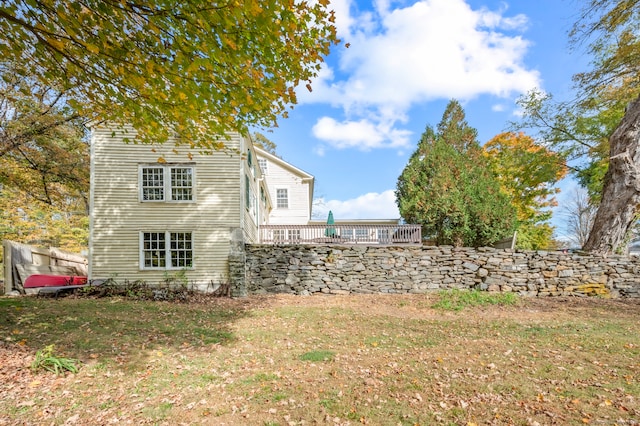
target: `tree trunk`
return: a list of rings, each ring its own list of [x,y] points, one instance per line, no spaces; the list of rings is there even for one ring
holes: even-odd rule
[[[622,120],[610,138],[610,152],[609,167],[605,177],[602,198],[588,239],[583,249],[589,251],[605,255],[614,251],[623,243],[627,234],[634,222],[640,206],[640,96],[630,103]]]

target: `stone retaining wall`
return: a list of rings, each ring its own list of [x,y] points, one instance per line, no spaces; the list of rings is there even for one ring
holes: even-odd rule
[[[477,289],[491,291],[516,292],[526,296],[602,295],[606,297],[640,297],[640,259],[623,256],[603,257],[588,255],[540,251],[514,251],[509,249],[433,247],[327,246],[303,246],[245,245],[245,256],[230,260],[230,269],[241,271],[243,266],[235,263],[244,262],[244,274],[236,274],[231,286],[246,288],[234,290],[236,294],[285,293],[302,294],[323,293],[338,294],[361,293],[422,293],[444,289]]]

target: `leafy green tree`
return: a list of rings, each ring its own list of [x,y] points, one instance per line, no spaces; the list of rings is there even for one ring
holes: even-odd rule
[[[210,3],[193,0],[176,1],[128,2],[109,0],[76,1],[72,0],[42,1],[10,0],[0,3],[0,62],[16,64],[15,74],[57,89],[79,115],[91,120],[104,120],[118,124],[131,124],[138,130],[136,142],[160,143],[177,133],[185,145],[200,152],[225,148],[218,138],[231,130],[246,133],[248,126],[271,127],[296,101],[295,87],[310,81],[319,71],[323,57],[337,40],[333,14],[327,0],[315,2],[280,0]]]
[[[79,198],[84,205],[83,211],[88,215],[89,169],[89,148],[86,138],[86,130],[81,119],[61,102],[64,95],[48,87],[39,85],[34,82],[9,73],[0,83],[0,184],[16,189],[30,195],[32,199],[54,206],[60,207],[67,204],[69,198]]]
[[[570,34],[570,41],[574,47],[581,48],[585,46],[592,59],[590,70],[574,75],[577,92],[577,102],[554,104],[549,96],[534,93],[523,99],[525,114],[524,125],[542,129],[543,137],[557,148],[564,148],[565,153],[578,154],[584,161],[577,166],[576,173],[581,182],[589,191],[592,203],[598,203],[598,210],[588,239],[583,248],[589,251],[606,254],[620,249],[637,219],[640,202],[640,132],[636,131],[640,123],[640,17],[640,0],[583,0],[583,6]],[[575,159],[567,154],[567,160]]]
[[[624,106],[620,104],[611,104],[607,107],[594,101],[584,104],[565,102],[556,102],[551,94],[534,90],[517,100],[524,113],[522,120],[509,126],[514,130],[527,129],[537,132],[537,139],[545,141],[545,145],[563,160],[572,174],[588,192],[592,202],[597,203],[601,197],[604,176],[608,167],[609,145],[609,138],[624,115]],[[595,104],[600,105],[599,109],[592,108]]]
[[[588,238],[583,249],[604,254],[621,250],[623,245],[627,242],[640,213],[640,122],[640,27],[640,0],[588,0],[570,35],[574,44],[588,43],[588,50],[593,59],[591,69],[586,72],[577,74],[574,78],[582,94],[582,104],[590,105],[594,100],[593,107],[598,109],[598,103],[615,109],[617,105],[626,107],[621,120],[609,138],[608,167],[604,176],[599,206]]]
[[[6,239],[27,244],[58,247],[71,252],[78,253],[88,248],[89,219],[84,210],[84,205],[77,199],[69,199],[66,205],[53,205],[44,203],[19,190],[0,185],[0,239]]]
[[[483,146],[483,153],[487,160],[490,167],[500,184],[502,191],[507,194],[516,210],[518,222],[518,230],[517,247],[523,249],[539,249],[548,248],[553,245],[553,228],[547,221],[552,217],[549,208],[557,204],[554,195],[560,191],[552,186],[566,175],[566,167],[562,158],[555,153],[536,143],[533,138],[522,133],[505,132],[498,135],[493,138]]]
[[[463,110],[457,101],[451,100],[436,131],[431,126],[427,127],[407,165],[398,179],[396,194],[397,202],[401,215],[406,222],[422,224],[424,236],[435,239],[437,244],[445,244],[457,246],[479,246],[490,245],[513,232],[515,223],[515,211],[506,195],[500,189],[499,183],[489,169],[483,165],[481,150],[476,138],[477,132],[467,124]]]
[[[88,231],[89,149],[85,136],[86,131],[80,118],[63,103],[64,94],[28,79],[24,79],[0,66],[4,79],[0,81],[0,239],[7,239],[30,244],[55,246],[76,252],[87,248]]]

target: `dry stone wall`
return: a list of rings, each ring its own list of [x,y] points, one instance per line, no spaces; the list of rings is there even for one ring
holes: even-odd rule
[[[342,294],[359,293],[423,293],[445,289],[477,289],[489,291],[516,292],[525,296],[582,296],[599,294],[608,297],[640,297],[640,259],[622,256],[603,257],[570,253],[539,251],[516,251],[508,249],[478,248],[428,247],[351,246],[245,245],[245,256],[229,263],[244,261],[244,275],[240,272],[232,281],[232,285],[246,287],[237,294],[288,293],[304,295],[316,293]],[[231,264],[236,271],[242,271],[241,265]]]

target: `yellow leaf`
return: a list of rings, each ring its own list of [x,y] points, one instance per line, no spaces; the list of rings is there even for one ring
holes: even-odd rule
[[[85,46],[88,51],[93,54],[95,54],[99,53],[99,49],[97,46],[90,44],[86,44]]]
[[[59,40],[54,38],[51,38],[47,40],[48,44],[58,50],[64,50],[65,45],[64,44],[63,42]]]

